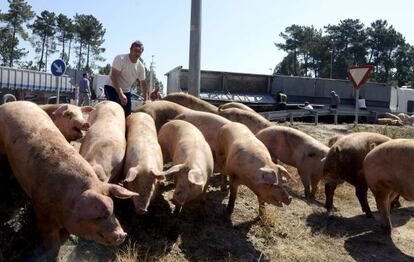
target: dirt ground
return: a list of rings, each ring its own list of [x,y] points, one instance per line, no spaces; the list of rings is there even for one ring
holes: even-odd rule
[[[186,206],[178,218],[171,216],[172,206],[168,200],[172,198],[173,184],[167,181],[160,189],[158,195],[146,216],[140,217],[133,213],[131,201],[115,201],[115,213],[129,236],[127,241],[119,247],[107,247],[72,236],[61,248],[60,257],[62,261],[377,261],[414,261],[414,209],[414,204],[402,200],[402,207],[392,211],[393,232],[391,238],[382,234],[377,223],[378,217],[374,199],[370,193],[369,200],[371,208],[374,212],[374,218],[369,219],[362,213],[353,189],[350,185],[344,184],[336,190],[334,204],[337,209],[332,216],[326,215],[324,207],[325,198],[322,181],[315,202],[307,202],[303,197],[303,185],[299,182],[289,182],[290,192],[294,198],[291,204],[282,208],[267,205],[267,219],[263,221],[258,219],[258,204],[255,196],[249,189],[241,187],[231,222],[224,217],[225,208],[228,200],[228,192],[220,191],[220,180],[217,174],[211,178],[207,194],[207,215],[202,217],[197,204]],[[7,178],[3,184],[0,201],[0,261],[40,261],[44,259],[40,254],[40,237],[37,231],[33,209],[29,201],[24,195],[13,178]],[[355,128],[352,124],[332,125],[295,123],[293,127],[308,133],[325,144],[334,134],[362,131],[372,131],[387,135],[393,138],[403,137],[414,138],[414,127],[387,127],[375,125],[359,125]],[[295,168],[287,167],[292,172],[299,179]]]

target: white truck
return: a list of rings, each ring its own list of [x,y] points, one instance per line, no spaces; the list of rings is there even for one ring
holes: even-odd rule
[[[59,77],[54,76],[50,73],[42,72],[31,70],[19,69],[0,66],[0,103],[8,102],[11,100],[31,100],[38,103],[46,103],[55,101],[56,99],[58,88],[60,95],[60,102],[67,102],[73,91],[73,86],[70,78],[66,75]]]
[[[92,86],[92,88],[96,95],[97,100],[98,99],[100,99],[104,98],[105,94],[104,93],[104,85],[107,85],[109,82],[108,75],[104,75],[98,74],[93,77]]]
[[[404,86],[400,87],[392,87],[391,89],[390,104],[390,109],[392,113],[404,113],[413,114],[414,112],[414,89],[411,88],[407,86]]]

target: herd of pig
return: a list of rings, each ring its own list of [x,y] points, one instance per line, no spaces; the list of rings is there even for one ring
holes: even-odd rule
[[[346,181],[353,185],[363,211],[370,218],[372,214],[367,199],[368,188],[373,192],[380,216],[380,224],[386,233],[391,233],[390,208],[398,204],[398,197],[403,196],[407,200],[414,201],[414,161],[414,139],[391,139],[380,134],[363,132],[335,136],[329,142],[329,147],[306,134],[293,128],[278,125],[270,122],[249,108],[239,103],[230,103],[217,107],[188,94],[176,93],[167,96],[164,100],[147,103],[125,119],[122,107],[110,101],[104,101],[93,107],[79,107],[72,105],[39,105],[23,101],[10,102],[0,106],[0,160],[8,161],[14,175],[22,188],[31,199],[36,214],[38,227],[45,249],[49,252],[57,252],[62,242],[71,234],[94,240],[105,245],[117,245],[123,242],[127,236],[114,214],[114,206],[112,198],[131,199],[137,214],[145,214],[161,181],[168,177],[173,177],[175,186],[172,202],[175,207],[173,213],[178,215],[185,204],[192,201],[200,202],[200,212],[205,212],[205,193],[208,181],[215,171],[221,173],[223,191],[229,187],[230,194],[226,214],[230,218],[234,208],[239,185],[245,185],[257,195],[260,217],[265,214],[265,203],[281,206],[290,204],[292,198],[286,189],[286,182],[294,177],[277,161],[296,167],[304,188],[305,198],[314,199],[320,179],[325,178],[326,207],[328,212],[332,212],[334,191],[338,183]],[[81,143],[79,152],[68,142],[78,139]],[[164,171],[164,163],[172,162],[171,167]],[[85,121],[84,114],[89,115]]]

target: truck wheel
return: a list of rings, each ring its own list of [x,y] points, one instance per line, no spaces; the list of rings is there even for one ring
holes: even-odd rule
[[[15,96],[11,94],[5,94],[3,97],[3,103],[5,103],[12,102],[17,100]]]

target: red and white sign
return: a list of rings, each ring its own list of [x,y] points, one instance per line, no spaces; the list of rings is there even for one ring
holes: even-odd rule
[[[373,66],[372,65],[368,65],[366,66],[354,66],[349,68],[348,75],[353,84],[356,89],[359,89],[362,84],[367,80],[369,75],[373,68]]]

